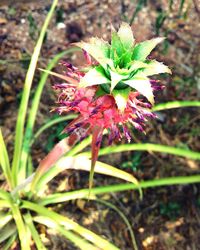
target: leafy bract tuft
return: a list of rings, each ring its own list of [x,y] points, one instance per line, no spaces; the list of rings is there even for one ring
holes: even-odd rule
[[[114,97],[117,105],[122,112],[126,105],[126,98],[124,98],[124,93],[126,93],[125,95],[131,91],[138,91],[141,95],[145,96],[152,105],[154,104],[153,90],[151,86],[150,80],[148,77],[156,74],[165,73],[171,73],[171,70],[164,64],[155,60],[149,60],[148,57],[154,48],[166,38],[160,37],[142,42],[136,44],[132,31],[131,26],[123,21],[117,32],[113,27],[111,33],[111,44],[99,38],[92,38],[87,42],[80,42],[75,44],[84,50],[96,60],[98,64],[94,64],[80,81],[79,86],[82,87],[87,87],[95,85],[99,85],[105,91]]]

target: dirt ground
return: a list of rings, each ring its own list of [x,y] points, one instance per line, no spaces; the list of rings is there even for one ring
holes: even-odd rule
[[[166,36],[166,41],[152,53],[152,58],[155,57],[169,66],[173,72],[172,76],[160,76],[159,78],[166,87],[164,91],[156,97],[156,103],[177,100],[200,100],[200,94],[200,4],[199,0],[175,1],[160,0],[162,1],[144,0],[135,1],[117,0],[72,1],[62,0],[59,4],[48,30],[38,65],[40,67],[45,67],[49,59],[59,52],[67,49],[70,43],[96,36],[102,37],[106,40],[110,40],[110,22],[117,28],[121,21],[132,22],[132,28],[137,42],[157,36]],[[193,185],[162,187],[144,190],[144,199],[140,200],[136,191],[106,194],[100,198],[113,204],[126,216],[131,224],[136,240],[139,249],[151,250],[184,250],[200,250],[200,185]],[[0,124],[11,153],[13,149],[14,133],[17,111],[27,69],[34,46],[41,26],[49,9],[51,1],[31,1],[27,3],[18,0],[9,2],[0,1]],[[149,122],[146,129],[146,135],[135,132],[135,141],[147,142],[180,147],[196,151],[200,151],[200,114],[198,108],[184,108],[158,112],[161,119]],[[133,174],[140,180],[145,180],[173,176],[191,175],[200,172],[199,162],[174,156],[149,152],[127,152],[106,157],[101,157],[100,160],[124,169]],[[59,205],[56,210],[64,214],[116,244],[121,250],[128,250],[133,248],[127,227],[116,211],[105,205],[92,201],[88,203],[79,200]],[[51,182],[50,191],[56,190],[63,191],[88,187],[88,173],[70,171],[58,176]],[[32,152],[35,166],[50,149],[54,143],[58,141],[60,132],[66,124],[62,124],[42,135],[33,148]],[[46,85],[38,114],[36,129],[55,115],[49,112],[54,104],[56,96],[51,87],[56,78],[50,77]],[[48,249],[76,249],[72,244],[50,230],[41,227]],[[103,186],[121,181],[96,174],[94,182],[95,186]],[[79,52],[64,59],[82,66],[82,58]],[[33,86],[37,85],[40,74],[37,70]]]

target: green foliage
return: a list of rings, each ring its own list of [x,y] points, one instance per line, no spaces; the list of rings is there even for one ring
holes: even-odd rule
[[[175,202],[167,202],[169,203],[164,204],[166,203],[161,203],[160,206],[160,214],[167,217],[171,220],[175,220],[180,214],[181,206],[179,203]]]
[[[94,85],[100,85],[103,91],[112,94],[119,106],[119,102],[117,99],[123,100],[124,104],[119,108],[122,112],[126,106],[127,99],[123,98],[125,89],[129,89],[127,96],[128,97],[129,92],[134,89],[147,98],[152,105],[154,104],[154,98],[149,76],[162,73],[171,73],[171,70],[165,65],[155,60],[150,60],[147,58],[155,47],[165,39],[160,37],[135,44],[135,41],[130,24],[122,23],[118,31],[116,31],[112,27],[111,40],[111,44],[101,39],[93,37],[87,42],[82,42],[76,43],[77,46],[83,49],[95,59],[100,64],[97,66],[92,66],[80,81],[80,87],[86,87]]]
[[[163,26],[164,22],[165,21],[167,17],[167,13],[163,11],[162,11],[158,13],[155,24],[156,34],[157,35],[159,35],[161,27]]]
[[[122,168],[129,168],[133,171],[136,172],[141,163],[141,159],[142,153],[140,152],[136,152],[132,155],[131,159],[122,163]]]
[[[38,36],[39,31],[37,25],[37,24],[31,13],[32,12],[30,12],[27,18],[29,23],[29,36],[34,40],[36,40]]]
[[[64,16],[63,18],[64,14],[64,9],[62,7],[58,7],[56,10],[56,23],[60,23],[64,21]]]
[[[132,15],[131,19],[130,20],[130,25],[132,25],[132,23],[133,23],[136,16],[137,16],[138,12],[142,10],[142,8],[146,6],[147,2],[147,0],[138,0],[137,3],[135,10]]]
[[[63,139],[67,136],[64,132],[63,134],[62,132],[64,129],[66,125],[66,123],[61,123],[61,122],[57,124],[57,126],[52,127],[50,130],[50,134],[47,139],[47,143],[45,144],[45,148],[47,152],[49,152],[57,142]],[[55,115],[53,119],[54,120],[59,116]]]

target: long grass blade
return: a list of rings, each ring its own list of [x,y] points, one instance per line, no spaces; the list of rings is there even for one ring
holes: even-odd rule
[[[3,173],[10,188],[14,187],[13,186],[13,182],[11,172],[9,160],[8,154],[5,142],[4,141],[3,136],[1,131],[1,127],[0,129],[0,165],[2,169]]]
[[[28,104],[30,92],[31,87],[36,67],[38,59],[42,45],[48,25],[52,16],[58,1],[59,0],[54,0],[52,4],[51,8],[46,18],[36,45],[34,50],[26,77],[23,91],[22,98],[19,109],[17,120],[15,135],[14,154],[12,166],[12,175],[14,179],[14,184],[17,185],[18,183],[18,172],[20,163],[22,146],[23,140],[24,131],[24,127],[26,115]]]
[[[61,172],[67,169],[81,170],[90,172],[91,160],[90,160],[86,157],[62,157],[55,165],[55,166],[44,175],[40,179],[35,187],[36,191],[43,190],[44,192],[44,189],[45,185],[57,175]],[[134,183],[138,185],[138,189],[140,189],[139,183],[135,177],[128,173],[120,169],[114,167],[110,165],[97,161],[95,167],[95,173],[97,173],[106,175],[122,179],[126,181]]]
[[[126,144],[122,145],[112,146],[105,148],[101,149],[99,152],[99,156],[109,154],[122,152],[127,151],[150,151],[162,153],[170,154],[187,158],[198,160],[200,160],[200,153],[198,152],[193,151],[180,148],[179,148],[168,146],[157,144],[145,143],[141,144],[140,143],[136,144]],[[85,152],[78,155],[84,156],[83,155],[88,157],[90,156],[90,152]]]
[[[179,108],[188,107],[200,107],[200,101],[171,101],[173,102],[162,103],[158,104],[153,107],[153,111],[159,111],[169,109]]]
[[[21,250],[30,250],[30,243],[27,230],[20,211],[18,207],[14,204],[11,204],[11,209],[15,223],[16,224],[19,237],[20,240]]]
[[[46,250],[46,248],[42,242],[40,237],[35,226],[33,222],[32,217],[30,214],[31,213],[28,213],[24,215],[24,218],[26,222],[26,224],[28,227],[30,231],[34,241],[36,245],[38,250]]]
[[[54,119],[48,121],[35,132],[32,139],[30,143],[32,145],[41,134],[46,130],[55,125],[59,123],[73,119],[74,119],[78,116],[75,114],[70,114],[62,117],[58,117]]]
[[[43,72],[43,73],[36,89],[29,114],[26,128],[22,150],[22,156],[20,170],[20,181],[22,181],[25,177],[27,160],[30,149],[31,144],[30,142],[32,138],[33,134],[33,130],[39,105],[39,104],[43,90],[49,74],[47,71]],[[51,70],[63,56],[64,56],[75,51],[80,50],[77,48],[71,48],[56,55],[50,62],[47,67],[47,70]]]
[[[114,210],[122,219],[126,225],[127,226],[127,230],[129,231],[133,247],[134,250],[138,250],[138,248],[135,237],[132,227],[126,215],[119,209],[114,205],[111,203],[107,201],[100,199],[95,199],[95,201],[100,203]]]
[[[61,226],[54,221],[48,217],[42,216],[36,216],[35,218],[34,216],[34,221],[39,222],[37,223],[43,224],[49,228],[51,228],[55,230],[69,240],[74,243],[74,245],[78,247],[83,250],[98,250],[100,249],[92,245],[88,242],[77,235],[68,230],[67,230],[62,226]]]
[[[77,233],[101,249],[112,250],[120,250],[112,244],[108,242],[108,241],[97,235],[91,231],[81,226],[72,220],[55,212],[51,211],[44,207],[40,205],[27,201],[23,201],[22,204],[22,208],[25,208],[34,211],[40,215],[51,218],[53,221],[61,226],[65,227],[66,229],[71,230]]]
[[[162,186],[183,185],[189,184],[200,183],[200,175],[194,175],[192,176],[186,176],[170,177],[145,181],[141,181],[139,185],[141,189],[153,188]],[[82,189],[80,190],[62,193],[57,193],[43,197],[41,201],[39,201],[41,205],[45,206],[45,205],[58,203],[76,199],[87,198],[88,196],[88,189]],[[130,190],[134,190],[138,189],[138,186],[134,184],[123,184],[104,186],[93,188],[91,191],[91,196],[101,195],[101,194],[113,192],[118,192]]]
[[[6,213],[0,212],[0,229],[10,222],[12,219],[12,215],[10,213]]]
[[[14,234],[15,234],[16,230],[15,224],[14,223],[10,223],[8,224],[3,228],[0,230],[0,243],[4,242],[6,240]]]
[[[17,236],[17,233],[14,234],[7,240],[2,249],[3,250],[8,250],[13,249],[11,247],[15,240]]]

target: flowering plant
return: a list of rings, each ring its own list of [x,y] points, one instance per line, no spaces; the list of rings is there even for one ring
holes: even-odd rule
[[[72,110],[80,115],[66,127],[65,131],[70,134],[69,140],[73,144],[77,141],[82,139],[91,133],[92,135],[92,159],[90,177],[90,187],[91,189],[94,169],[102,139],[103,132],[106,128],[109,132],[109,144],[116,139],[121,139],[123,134],[128,141],[132,140],[127,123],[131,123],[137,130],[144,131],[144,126],[147,119],[155,116],[150,109],[154,103],[154,97],[153,92],[162,88],[158,81],[149,79],[149,76],[161,73],[171,73],[170,69],[162,63],[155,60],[150,60],[148,56],[157,44],[163,41],[164,38],[160,37],[149,40],[139,43],[135,43],[131,27],[126,23],[122,23],[117,33],[112,26],[111,44],[99,38],[92,38],[87,42],[83,42],[75,43],[75,45],[83,49],[85,57],[87,61],[87,66],[79,69],[68,63],[64,63],[67,69],[66,76],[57,75],[68,82],[61,84],[57,84],[53,87],[61,91],[58,100],[59,107],[56,110],[61,114]],[[94,63],[90,57],[95,59]]]
[[[66,76],[50,72],[60,58],[69,53],[74,52],[73,48],[58,54],[50,61],[37,86],[28,112],[28,106],[31,87],[42,44],[49,22],[59,0],[54,0],[43,26],[32,56],[26,77],[18,114],[17,118],[13,157],[9,155],[3,134],[0,127],[0,166],[3,179],[3,184],[0,188],[0,249],[11,249],[14,244],[20,243],[20,249],[27,250],[34,248],[41,249],[47,249],[41,237],[39,225],[44,225],[54,230],[70,241],[81,250],[89,249],[93,250],[100,249],[115,250],[119,248],[93,232],[80,225],[71,219],[58,213],[53,205],[76,199],[87,199],[89,190],[85,189],[49,194],[48,184],[54,177],[65,169],[73,169],[90,171],[90,164],[95,165],[95,172],[120,178],[132,183],[121,184],[94,188],[91,191],[92,198],[115,210],[124,221],[130,233],[134,249],[137,249],[130,223],[123,213],[107,202],[97,199],[96,195],[105,193],[167,185],[194,183],[199,182],[200,175],[174,177],[138,182],[131,174],[104,163],[96,161],[102,137],[103,130],[107,129],[110,133],[109,138],[110,143],[115,139],[121,139],[123,132],[128,141],[130,138],[127,122],[132,123],[135,128],[143,131],[144,123],[148,117],[154,117],[150,110],[153,103],[153,91],[162,88],[157,81],[149,80],[148,75],[164,72],[171,73],[167,67],[155,61],[151,61],[145,58],[162,38],[158,38],[135,45],[131,29],[127,24],[122,24],[118,32],[113,31],[111,45],[97,38],[91,39],[89,43],[81,43],[75,44],[83,49],[88,63],[88,67],[79,70],[70,64],[65,64],[68,70]],[[56,84],[55,88],[61,90],[58,100],[60,106],[56,109],[60,113],[71,111],[78,113],[78,118],[71,122],[65,130],[71,136],[60,141],[41,162],[35,173],[30,154],[32,145],[41,132],[53,125],[74,118],[74,114],[69,115],[46,122],[36,133],[33,132],[37,112],[43,88],[49,73],[54,74],[66,81],[62,84]],[[144,144],[133,144],[109,147],[99,153],[106,154],[131,150],[149,150],[173,154],[194,159],[200,159],[200,154],[189,150],[161,145],[142,143]],[[200,106],[199,102],[175,102],[157,105],[156,110],[186,106]],[[89,137],[72,148],[71,146],[85,137],[92,132],[92,162],[89,158],[90,152],[79,153],[91,142]],[[94,57],[97,62],[93,63],[89,55]],[[146,101],[140,96],[144,95]]]

